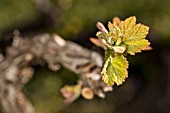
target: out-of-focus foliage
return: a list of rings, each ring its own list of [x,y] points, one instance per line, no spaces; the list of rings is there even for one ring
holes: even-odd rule
[[[132,15],[135,15],[138,19],[139,22],[144,22],[142,23],[146,24],[151,27],[151,35],[152,37],[154,31],[154,35],[153,40],[169,40],[168,36],[170,36],[170,32],[169,31],[170,25],[168,24],[167,24],[170,17],[170,10],[169,8],[170,2],[166,1],[156,0],[136,0],[134,3],[134,0],[84,0],[78,1],[80,0],[63,0],[68,4],[70,4],[68,8],[66,9],[63,7],[67,7],[64,5],[59,5],[59,8],[63,11],[62,12],[60,21],[60,25],[61,27],[57,30],[65,37],[73,37],[77,36],[78,33],[85,32],[91,33],[95,31],[94,30],[92,26],[94,26],[98,20],[104,23],[107,23],[107,20],[111,20],[114,16],[118,16],[123,19],[128,17]],[[163,36],[163,38],[156,38],[159,36]],[[60,4],[61,0],[59,0],[57,4]]]
[[[37,20],[39,16],[38,11],[35,6],[31,1],[27,0],[0,0],[0,34],[5,33],[3,32],[11,31],[15,29],[21,28],[27,25],[31,24]]]
[[[40,68],[35,72],[33,80],[31,81],[25,86],[24,91],[35,107],[35,108],[38,112],[45,113],[53,113],[58,111],[64,107],[63,103],[64,101],[60,93],[60,89],[62,86],[63,85],[67,83],[68,84],[74,84],[77,78],[75,74],[66,69],[63,69],[63,68],[58,72],[56,73],[44,68]]]
[[[48,14],[52,13],[52,18],[56,21],[45,28],[38,28],[50,32],[57,32],[62,36],[66,38],[75,38],[79,36],[83,36],[82,33],[91,34],[97,30],[93,28],[98,20],[103,23],[107,23],[107,21],[112,19],[114,16],[118,16],[123,19],[128,17],[134,14],[138,19],[138,21],[148,25],[151,29],[150,35],[153,36],[151,40],[156,40],[169,41],[170,32],[169,31],[170,27],[169,23],[170,15],[170,10],[169,8],[170,2],[166,1],[156,0],[136,0],[134,3],[134,0],[80,0],[82,1],[76,0],[44,0],[48,3],[44,3],[48,6],[50,10],[49,10]],[[38,0],[21,0],[23,1],[17,0],[13,1],[9,0],[1,0],[0,3],[0,30],[0,34],[10,30],[10,31],[15,28],[17,29],[21,29],[32,24],[36,24],[45,18],[40,16],[42,13],[42,11],[38,11],[38,9],[44,9],[43,4],[44,1]],[[37,7],[38,2],[42,7]],[[157,38],[158,36],[162,36],[162,38]]]

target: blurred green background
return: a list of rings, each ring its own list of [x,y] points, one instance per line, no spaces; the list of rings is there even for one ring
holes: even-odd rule
[[[25,36],[30,36],[42,33],[57,33],[67,40],[71,40],[89,49],[102,53],[100,49],[96,47],[89,41],[89,37],[95,37],[95,33],[97,32],[96,23],[99,21],[107,25],[107,21],[112,21],[113,17],[117,16],[124,20],[126,18],[130,16],[137,16],[137,22],[143,23],[151,28],[147,38],[152,44],[153,50],[132,56],[127,56],[130,63],[129,72],[129,77],[123,85],[118,87],[114,85],[114,91],[107,94],[106,99],[99,99],[97,97],[90,101],[81,98],[70,105],[63,105],[63,99],[59,91],[64,84],[74,84],[78,76],[68,70],[63,68],[58,72],[52,72],[44,67],[38,67],[34,77],[27,85],[24,89],[24,91],[31,101],[39,113],[101,113],[105,112],[110,113],[170,113],[170,35],[170,0],[94,0],[0,0],[0,45],[2,51],[12,36],[13,30],[18,29]]]

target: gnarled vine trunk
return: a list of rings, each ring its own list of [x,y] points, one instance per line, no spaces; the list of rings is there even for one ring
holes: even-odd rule
[[[112,88],[105,85],[101,79],[99,72],[102,65],[102,58],[98,53],[85,49],[78,45],[72,42],[63,40],[62,38],[57,35],[51,36],[47,34],[36,36],[32,38],[23,38],[19,35],[14,36],[12,44],[6,51],[6,57],[0,56],[0,86],[1,102],[4,112],[9,113],[36,113],[34,108],[22,91],[23,86],[32,78],[34,72],[33,65],[38,64],[42,65],[47,64],[49,68],[54,71],[58,70],[61,64],[62,65],[80,75],[80,79],[78,83],[81,83],[82,87],[85,87],[88,83],[88,87],[91,88],[94,94],[100,97],[104,97],[107,89]]]

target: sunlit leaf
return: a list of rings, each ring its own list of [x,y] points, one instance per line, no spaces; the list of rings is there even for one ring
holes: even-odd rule
[[[128,63],[126,59],[123,55],[117,55],[113,57],[110,51],[108,49],[105,54],[105,60],[103,66],[102,72],[100,73],[104,76],[102,78],[107,85],[109,85],[109,86],[114,84],[115,82],[117,85],[121,85],[125,80],[128,76],[127,67],[128,69]]]
[[[123,41],[121,41],[125,44],[126,44],[127,49],[127,53],[131,54],[132,55],[133,55],[138,52],[142,52],[140,51],[143,50],[147,47],[148,47],[150,43],[145,39],[144,39],[148,33],[149,29],[150,28],[146,26],[141,24],[136,24],[136,17],[133,16],[126,19],[126,20],[121,22],[119,26],[121,31],[123,35]]]
[[[132,55],[136,55],[134,54],[142,51],[140,50],[145,50],[146,46],[147,48],[150,43],[149,44],[148,40],[144,39],[133,39],[135,40],[131,40],[124,42],[127,46],[126,45],[127,49],[126,48],[127,52],[128,53]]]
[[[123,41],[125,39],[127,34],[128,34],[128,32],[132,30],[136,23],[136,17],[133,16],[128,18],[124,21],[121,21],[121,22],[118,27],[119,27],[121,31],[124,36]]]

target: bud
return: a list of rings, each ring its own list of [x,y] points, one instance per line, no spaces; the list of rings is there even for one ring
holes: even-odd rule
[[[101,22],[97,22],[97,25],[96,25],[98,29],[102,32],[108,33],[107,29],[105,27]]]

